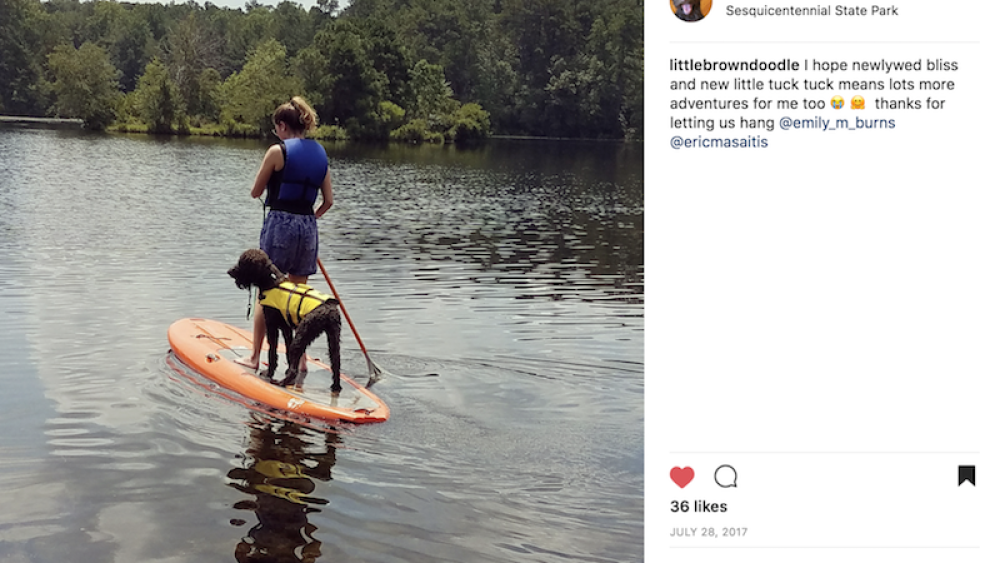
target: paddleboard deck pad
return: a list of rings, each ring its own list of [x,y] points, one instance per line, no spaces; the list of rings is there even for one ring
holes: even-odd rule
[[[301,417],[329,422],[346,421],[357,423],[383,422],[389,418],[389,409],[381,399],[346,375],[341,376],[342,391],[334,396],[329,390],[332,380],[330,367],[308,356],[308,374],[301,392],[271,384],[247,367],[238,364],[233,360],[251,356],[252,333],[218,321],[198,318],[185,318],[175,322],[168,328],[168,340],[176,358],[203,377],[232,392],[224,395],[245,405]],[[279,350],[279,364],[275,372],[275,379],[281,379],[287,367],[283,346]],[[266,341],[261,354],[263,368],[267,347]]]

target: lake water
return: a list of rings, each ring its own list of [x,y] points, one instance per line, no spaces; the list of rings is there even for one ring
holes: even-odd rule
[[[243,249],[257,246],[263,210],[248,194],[266,144],[218,139],[163,139],[54,130],[0,128],[0,407],[0,560],[7,562],[202,562],[245,561],[430,562],[641,561],[643,556],[643,165],[641,145],[499,142],[480,148],[329,145],[336,205],[320,222],[321,256],[373,359],[390,373],[371,388],[391,406],[389,422],[321,430],[267,417],[205,391],[183,379],[168,364],[167,326],[183,316],[212,318],[246,328],[247,295],[225,274]],[[345,372],[365,378],[365,362],[345,322],[343,337]]]

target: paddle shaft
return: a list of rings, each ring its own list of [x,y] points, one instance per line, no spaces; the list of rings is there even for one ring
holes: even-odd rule
[[[358,343],[360,348],[369,364],[372,363],[367,351],[359,335],[357,330],[335,288],[323,264],[319,258],[317,258],[317,263],[331,290],[338,302],[341,310],[351,329]]]

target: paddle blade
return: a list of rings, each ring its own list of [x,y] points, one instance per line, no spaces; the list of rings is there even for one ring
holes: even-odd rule
[[[368,364],[369,379],[365,387],[368,389],[384,375],[384,370],[381,368],[366,354],[367,366]]]

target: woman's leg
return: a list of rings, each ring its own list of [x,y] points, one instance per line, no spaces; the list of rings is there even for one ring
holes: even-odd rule
[[[258,367],[261,350],[266,331],[265,322],[262,307],[259,302],[255,306],[253,325],[253,348],[250,358],[242,358],[235,360],[235,363],[248,367],[254,370]]]

